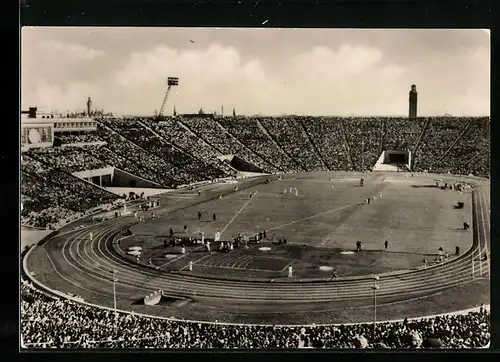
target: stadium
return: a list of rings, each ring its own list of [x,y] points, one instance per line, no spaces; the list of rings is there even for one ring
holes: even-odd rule
[[[348,348],[363,346],[416,347],[424,340],[437,340],[446,347],[485,347],[489,342],[489,288],[490,199],[489,188],[490,118],[481,117],[417,117],[410,112],[410,117],[252,117],[197,114],[151,117],[119,117],[92,113],[89,107],[86,115],[43,115],[31,108],[22,126],[21,230],[45,230],[46,237],[22,252],[22,336],[25,347],[36,347],[285,348],[309,347]],[[36,334],[39,325],[52,325],[49,337]],[[72,327],[71,318],[84,319],[86,327]],[[24,316],[58,315],[54,319]]]

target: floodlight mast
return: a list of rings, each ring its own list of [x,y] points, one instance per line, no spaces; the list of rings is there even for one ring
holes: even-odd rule
[[[165,96],[162,104],[158,114],[158,117],[162,117],[164,109],[166,105],[169,93],[171,89],[171,87],[176,86],[178,86],[178,77],[168,77],[167,80],[167,88]]]

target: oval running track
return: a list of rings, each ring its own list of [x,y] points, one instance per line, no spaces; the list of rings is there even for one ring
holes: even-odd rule
[[[137,223],[132,215],[115,220],[109,220],[53,237],[41,247],[55,275],[64,280],[61,292],[68,291],[95,300],[103,300],[108,307],[113,298],[112,269],[117,272],[116,295],[119,302],[131,303],[158,289],[162,289],[166,295],[194,300],[208,306],[224,305],[226,310],[238,313],[267,312],[297,312],[305,309],[330,311],[348,306],[352,308],[365,308],[373,304],[372,277],[314,282],[284,282],[240,281],[203,278],[173,272],[168,273],[132,263],[117,254],[112,245],[116,235],[123,229]],[[377,299],[379,304],[411,301],[437,294],[452,288],[466,285],[481,277],[489,277],[489,261],[481,262],[480,256],[488,253],[490,238],[489,198],[478,184],[472,193],[473,207],[473,242],[470,249],[455,259],[432,267],[403,273],[381,274],[378,282]],[[91,230],[94,236],[92,242],[87,238]],[[49,287],[46,283],[38,280],[39,284]]]

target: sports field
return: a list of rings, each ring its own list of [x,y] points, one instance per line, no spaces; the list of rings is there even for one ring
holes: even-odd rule
[[[372,274],[421,267],[424,258],[431,264],[440,247],[453,258],[456,245],[464,252],[472,245],[472,231],[461,231],[463,222],[471,223],[471,193],[438,188],[445,183],[435,176],[418,176],[410,177],[406,174],[371,173],[367,174],[317,172],[304,174],[285,175],[280,181],[275,176],[270,183],[250,181],[203,186],[196,190],[188,190],[159,196],[162,206],[153,219],[132,226],[130,230],[134,235],[122,241],[120,246],[125,251],[131,246],[142,246],[143,252],[139,261],[168,270],[187,272],[189,260],[193,262],[192,274],[228,278],[287,278],[288,267],[292,265],[294,278],[329,278],[335,268],[339,277]],[[212,243],[210,253],[202,246],[188,247],[185,255],[180,254],[180,247],[163,247],[171,227],[177,237],[199,237],[201,231],[207,240],[213,239],[215,232],[221,231],[221,240],[231,240],[240,233],[252,236],[265,230],[267,239],[258,244],[250,243],[248,249],[238,248],[228,253],[218,252],[219,244]],[[355,253],[344,253],[354,251],[358,240],[363,243],[363,251]],[[464,209],[454,209],[458,201],[464,202]],[[196,203],[199,199],[199,204],[178,209],[180,205]],[[279,239],[287,239],[287,245],[278,245]],[[388,240],[388,251],[384,250],[384,240]],[[359,183],[361,176],[365,181],[362,188]],[[151,210],[142,214],[149,219]],[[239,191],[230,193],[237,184]],[[365,203],[367,198],[371,198],[370,204]]]

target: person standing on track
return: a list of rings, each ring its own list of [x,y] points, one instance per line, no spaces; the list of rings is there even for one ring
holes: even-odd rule
[[[201,220],[201,215],[202,217],[200,210],[198,213],[198,219]]]
[[[388,242],[386,239],[384,243],[385,251],[388,251]]]
[[[215,223],[216,219],[216,215],[214,212],[213,216],[213,220]]]
[[[184,225],[184,230],[186,233],[188,228],[187,225]]]
[[[362,251],[362,242],[358,240],[356,243],[356,250],[357,252]]]
[[[173,229],[171,227],[169,231],[170,237],[173,237],[174,233]]]
[[[335,279],[339,277],[338,276],[337,269],[333,269],[332,276],[330,280],[331,282],[335,277]]]

